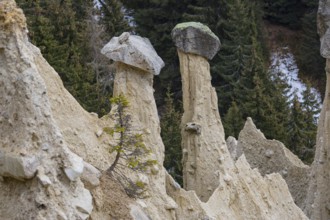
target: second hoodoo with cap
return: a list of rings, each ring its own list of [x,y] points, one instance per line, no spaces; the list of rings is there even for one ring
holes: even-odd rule
[[[184,112],[182,119],[182,128],[183,170],[184,188],[187,190],[194,190],[200,199],[205,202],[207,201],[219,184],[220,179],[229,178],[228,171],[234,166],[226,146],[223,128],[218,110],[218,102],[216,92],[211,83],[210,67],[207,59],[212,59],[220,48],[220,41],[208,27],[200,23],[192,22],[178,24],[172,31],[172,37],[177,47],[180,61],[180,69],[182,77],[183,102]]]

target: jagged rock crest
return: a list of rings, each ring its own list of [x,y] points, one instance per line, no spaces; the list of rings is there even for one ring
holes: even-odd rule
[[[268,140],[261,131],[257,129],[251,118],[248,118],[243,129],[240,133],[238,139],[237,148],[242,150],[242,152],[251,166],[251,168],[257,168],[263,176],[273,173],[279,173],[285,180],[288,185],[289,189],[294,200],[297,205],[302,208],[306,198],[308,188],[310,167],[306,165],[295,155],[290,151],[280,142],[276,140]]]

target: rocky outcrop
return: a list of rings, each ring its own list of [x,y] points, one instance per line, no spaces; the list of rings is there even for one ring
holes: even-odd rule
[[[330,138],[329,134],[330,130],[330,27],[330,0],[319,0],[318,19],[318,31],[320,36],[321,44],[320,52],[323,57],[327,59],[325,68],[327,77],[326,90],[322,109],[319,120],[317,135],[316,149],[314,161],[311,168],[311,179],[309,187],[308,194],[304,210],[307,215],[313,220],[319,220],[330,219],[330,184],[329,186],[330,178]]]
[[[135,128],[145,133],[145,144],[153,150],[152,157],[158,160],[158,165],[153,167],[143,179],[148,183],[149,195],[145,199],[136,201],[127,197],[123,191],[113,181],[101,173],[110,166],[113,159],[109,152],[110,137],[103,134],[103,128],[112,124],[111,118],[107,117],[99,119],[96,114],[86,112],[67,91],[58,75],[42,56],[39,50],[27,41],[25,19],[20,9],[16,9],[13,1],[2,1],[0,11],[0,58],[1,88],[1,116],[0,165],[1,180],[0,185],[0,196],[1,200],[0,215],[6,219],[33,219],[40,215],[47,219],[85,219],[90,215],[90,219],[107,219],[111,218],[140,219],[140,217],[158,219],[173,219],[173,211],[176,206],[175,202],[166,195],[165,184],[165,169],[161,166],[164,155],[164,147],[160,138],[159,121],[153,96],[152,79],[154,74],[159,74],[160,68],[164,65],[151,46],[148,40],[133,36],[120,43],[122,48],[125,44],[129,50],[122,51],[123,61],[116,57],[119,72],[116,77],[115,94],[125,93],[130,101],[134,124]],[[128,59],[132,59],[128,65],[123,63]],[[84,185],[91,191],[85,190]],[[124,55],[125,51],[130,53]]]
[[[46,111],[39,113],[50,119],[49,123],[56,131],[56,140],[47,142],[42,141],[51,137],[47,135],[47,130],[39,124],[47,124],[41,121],[38,125],[41,133],[34,136],[32,127],[19,125],[9,139],[8,135],[11,130],[1,125],[1,129],[9,130],[0,134],[5,147],[16,136],[17,142],[27,140],[42,152],[51,152],[57,150],[55,156],[49,155],[49,162],[43,166],[38,159],[40,155],[31,150],[16,151],[5,155],[1,154],[0,159],[4,165],[0,167],[4,176],[22,180],[33,178],[27,182],[31,183],[36,174],[39,182],[50,190],[53,179],[48,173],[50,168],[58,170],[58,174],[63,174],[62,178],[71,187],[67,189],[57,187],[55,192],[60,205],[52,205],[52,196],[47,203],[39,204],[41,211],[34,207],[34,203],[27,203],[28,196],[20,199],[27,207],[21,211],[26,213],[28,208],[37,212],[47,212],[49,219],[58,219],[52,216],[52,211],[59,212],[64,219],[80,219],[73,216],[76,206],[83,219],[91,213],[90,219],[108,219],[108,217],[129,219],[129,216],[137,219],[141,216],[148,216],[154,219],[171,219],[176,203],[166,195],[165,184],[165,170],[162,166],[164,154],[164,148],[160,136],[159,120],[153,96],[152,79],[154,74],[158,74],[164,64],[153,49],[148,40],[134,36],[130,36],[124,41],[128,33],[124,34],[120,43],[121,49],[126,45],[127,49],[121,51],[123,59],[115,58],[120,52],[110,54],[117,60],[118,72],[115,84],[115,94],[124,93],[129,98],[134,124],[134,128],[145,133],[144,143],[153,150],[152,157],[158,160],[158,165],[153,167],[148,175],[142,177],[148,184],[149,196],[143,200],[136,201],[125,197],[119,186],[113,188],[119,191],[115,193],[117,197],[122,199],[115,200],[110,196],[114,194],[111,188],[114,184],[103,175],[102,171],[108,169],[113,159],[109,152],[109,137],[103,134],[102,127],[111,126],[112,122],[109,116],[99,119],[96,114],[86,112],[67,91],[58,75],[42,56],[39,50],[28,42],[26,35],[26,24],[21,11],[17,9],[22,17],[18,16],[10,11],[11,7],[4,5],[4,11],[0,15],[9,14],[10,17],[0,17],[6,28],[10,28],[10,22],[19,27],[21,32],[14,33],[19,35],[19,40],[8,37],[8,29],[1,29],[0,53],[1,59],[1,73],[12,77],[5,81],[1,77],[1,85],[6,85],[7,87],[1,87],[3,96],[0,103],[8,108],[17,105],[19,110],[24,103],[21,99],[27,99],[38,107],[42,106]],[[18,186],[14,185],[13,180],[2,186],[0,195],[2,199],[0,214],[8,219],[14,219],[9,214],[20,216],[20,214],[11,210],[6,206],[19,207],[13,205],[25,188],[26,182],[18,182]],[[31,95],[20,92],[21,98],[14,102],[7,97],[7,88],[13,89],[9,92],[15,95],[16,88],[13,83],[17,83],[14,79],[24,77],[8,73],[22,74],[21,69],[16,69],[12,67],[22,68],[25,61],[30,62],[26,65],[32,67],[35,74],[25,76],[31,81],[22,81],[23,88],[38,95]],[[32,110],[26,111],[22,108],[21,117],[29,124],[33,125],[37,123]],[[82,182],[92,193],[94,204],[93,212],[92,198],[89,192],[83,188]],[[33,83],[43,84],[40,91],[36,89]],[[38,197],[34,191],[28,191],[31,198]],[[28,137],[21,136],[25,133],[32,132]],[[50,162],[54,160],[59,162],[60,166]],[[29,211],[32,219],[35,212]],[[109,50],[103,49],[109,57]],[[71,193],[69,189],[75,192],[71,199]],[[51,210],[43,209],[51,206]],[[6,106],[10,102],[14,105]],[[42,100],[47,100],[46,105]],[[38,146],[40,141],[43,146]],[[106,46],[114,46],[112,43]],[[17,189],[17,195],[13,193]],[[21,57],[22,61],[16,59]],[[17,54],[12,53],[18,50]]]
[[[70,151],[62,134],[53,117],[45,83],[35,63],[36,54],[40,54],[39,50],[28,42],[25,18],[22,11],[16,8],[15,2],[10,0],[0,1],[0,110],[0,179],[0,211],[2,219],[87,219],[93,210],[91,193],[83,185],[80,179],[84,167],[82,158]]]
[[[186,117],[182,131],[185,136],[185,147],[192,155],[185,158],[196,162],[199,167],[196,184],[203,183],[200,175],[207,175],[217,182],[213,186],[213,194],[207,190],[207,203],[202,202],[199,197],[205,193],[200,185],[196,187],[202,193],[197,196],[195,192],[182,189],[166,172],[162,165],[164,154],[164,147],[159,135],[160,129],[152,88],[153,74],[158,74],[162,63],[147,40],[126,34],[114,40],[103,52],[116,61],[117,69],[115,80],[115,95],[124,94],[130,101],[130,111],[134,128],[145,133],[144,143],[152,150],[151,157],[158,160],[158,165],[149,170],[143,177],[147,185],[148,193],[145,198],[133,200],[125,195],[120,186],[101,171],[108,169],[113,159],[108,151],[111,138],[103,134],[102,128],[114,122],[108,117],[100,119],[94,114],[86,112],[64,88],[58,75],[43,58],[39,50],[27,41],[25,19],[12,0],[2,0],[0,4],[0,134],[0,216],[4,219],[130,219],[271,219],[307,219],[294,204],[284,180],[277,173],[262,177],[257,170],[252,170],[243,156],[236,163],[231,159],[224,140],[224,135],[217,107],[216,95],[210,83],[209,66],[205,58],[197,55],[180,52],[181,68],[184,73],[184,84],[190,86],[191,93],[184,87]],[[208,169],[209,173],[200,170],[200,168]],[[135,46],[132,41],[143,47]]]
[[[288,185],[288,187],[295,202],[299,207],[303,207],[304,202],[306,198],[308,187],[310,167],[306,165],[295,155],[290,151],[280,142],[276,140],[270,140],[266,139],[262,132],[256,128],[251,118],[248,118],[243,129],[240,133],[238,139],[237,148],[241,149],[252,168],[257,168],[262,175],[274,173],[279,173],[285,180]]]
[[[178,205],[176,212],[177,219],[192,219],[197,220],[201,219],[224,220],[230,219],[241,220],[268,219],[266,220],[293,219],[306,220],[308,219],[300,209],[294,204],[286,183],[282,177],[278,174],[272,174],[262,177],[256,169],[251,169],[243,154],[236,163],[235,167],[232,171],[231,176],[222,181],[210,198],[206,203],[202,203],[194,191],[187,191],[177,186],[173,179],[169,175],[167,179],[167,191],[174,199]]]
[[[155,100],[153,94],[153,76],[159,74],[160,69],[164,64],[160,57],[159,58],[148,39],[126,33],[123,33],[120,37],[115,37],[102,49],[102,53],[106,55],[108,58],[116,61],[116,71],[114,83],[114,97],[123,94],[129,101],[128,113],[132,118],[132,122],[134,129],[144,134],[143,140],[145,145],[152,151],[152,157],[158,161],[158,164],[152,168],[148,174],[140,174],[140,179],[144,179],[149,191],[149,196],[142,201],[147,208],[146,213],[153,219],[172,219],[176,206],[175,202],[166,194],[165,183],[165,176],[166,172],[163,166],[164,154],[164,146],[160,136],[160,125]]]
[[[176,213],[177,219],[275,219],[307,219],[303,212],[294,203],[284,179],[278,174],[271,174],[264,177],[255,169],[251,169],[243,154],[235,163],[231,158],[224,139],[224,133],[217,107],[217,96],[210,82],[211,78],[208,61],[203,57],[193,54],[185,53],[179,48],[180,69],[182,74],[183,90],[184,114],[182,120],[182,134],[184,185],[185,189],[180,188],[171,177],[167,175],[167,191],[176,202],[178,206]],[[198,39],[195,39],[194,44],[198,44]]]

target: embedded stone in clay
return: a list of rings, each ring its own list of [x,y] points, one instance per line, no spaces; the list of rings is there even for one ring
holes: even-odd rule
[[[88,190],[84,189],[83,189],[81,193],[75,198],[72,200],[72,204],[76,207],[77,211],[77,213],[81,219],[87,219],[92,212],[93,208],[92,196]]]
[[[83,159],[77,155],[69,151],[67,151],[68,156],[67,158],[68,164],[64,171],[66,175],[70,180],[71,181],[76,181],[80,176],[83,173],[84,167]]]
[[[37,168],[39,164],[37,157],[33,156],[24,156],[14,155],[0,151],[0,176],[12,177],[13,178],[20,180],[28,179],[33,178],[37,170]]]
[[[199,123],[191,122],[189,122],[186,124],[185,131],[198,134],[198,135],[201,134],[201,125],[197,124]]]
[[[84,162],[84,168],[83,172],[81,176],[82,181],[83,181],[86,187],[87,184],[87,187],[94,188],[98,186],[99,186],[100,182],[101,172],[93,166],[90,164],[86,162]]]

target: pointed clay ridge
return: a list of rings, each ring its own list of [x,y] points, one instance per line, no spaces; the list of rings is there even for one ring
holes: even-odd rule
[[[257,168],[263,176],[273,173],[279,173],[286,181],[295,203],[300,207],[302,207],[307,195],[310,167],[306,165],[280,142],[276,140],[270,140],[266,139],[263,133],[256,127],[251,118],[248,118],[242,131],[240,132],[237,145],[237,149],[242,149],[241,153],[244,154],[252,169],[253,168]]]
[[[326,60],[326,75],[327,77],[326,90],[322,110],[320,115],[317,133],[316,148],[314,160],[311,173],[311,180],[309,184],[309,188],[304,210],[307,215],[313,220],[317,220],[330,219],[330,142],[330,114],[329,116],[330,108],[330,32],[330,0],[319,0],[318,17],[318,31],[320,36],[321,46],[320,50],[321,54]]]
[[[320,36],[320,40],[321,44],[320,51],[321,55],[325,58],[330,58],[330,28],[329,30],[330,24],[330,12],[329,7],[330,9],[330,4],[329,0],[320,0],[319,2],[318,15],[318,32]]]
[[[64,138],[53,116],[45,83],[37,66],[36,59],[41,56],[40,51],[28,42],[25,19],[21,10],[17,8],[13,0],[0,1],[0,110],[0,179],[6,181],[0,181],[0,215],[2,219],[87,219],[93,210],[91,193],[85,189],[79,178],[83,171],[84,166],[81,158],[69,150]]]

